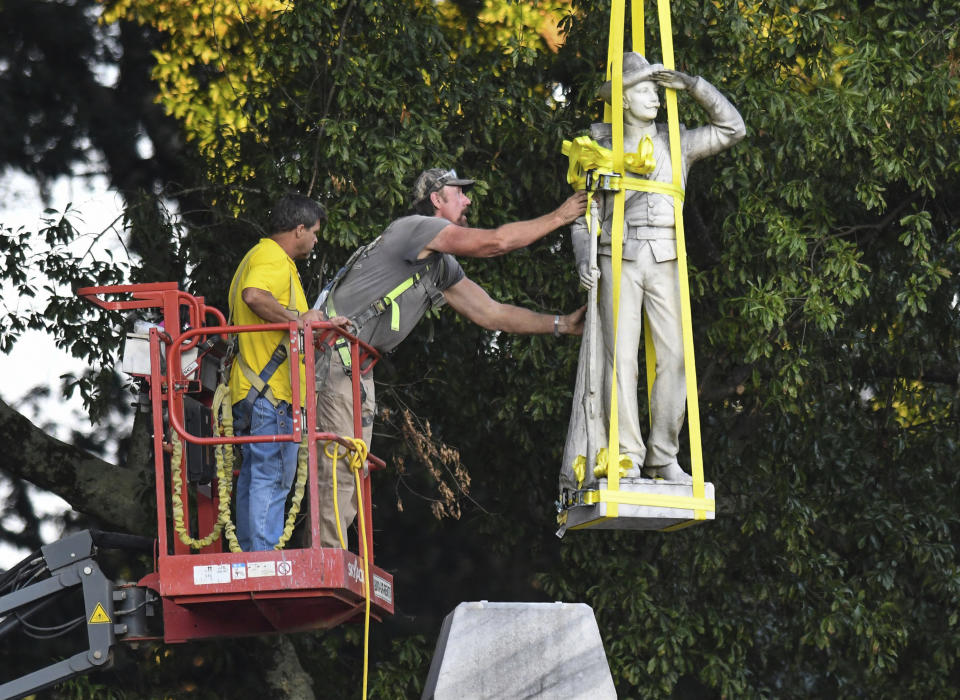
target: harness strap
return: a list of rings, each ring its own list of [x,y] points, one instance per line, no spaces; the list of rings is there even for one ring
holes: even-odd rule
[[[440,308],[446,303],[446,299],[443,293],[435,283],[431,276],[425,276],[420,280],[429,298],[431,308]],[[429,266],[425,269],[429,270]]]
[[[277,345],[272,354],[270,359],[258,376],[240,354],[237,359],[241,371],[251,385],[250,389],[244,400],[251,406],[260,395],[264,397],[275,407],[280,403],[274,396],[268,382],[278,368],[286,359],[288,355],[287,347],[289,343],[288,338]]]
[[[334,276],[323,288],[312,308],[317,309],[324,309],[326,301],[330,296],[336,286],[352,267],[359,258],[369,253],[381,242],[382,234],[368,244],[360,247],[349,257],[347,261],[337,272]]]
[[[352,362],[349,343],[343,337],[339,337],[334,344],[334,347],[340,356],[342,365],[346,368],[350,368]]]
[[[430,277],[425,274],[430,270],[430,265],[426,265],[423,270],[416,273],[399,284],[382,297],[375,300],[366,309],[355,316],[351,320],[357,332],[365,323],[381,315],[389,308],[391,312],[391,331],[400,332],[400,310],[399,297],[405,292],[417,284],[421,283],[429,299],[430,307],[440,307],[445,301],[445,297]],[[349,344],[341,337],[333,345],[339,354],[344,367],[350,368],[351,362]],[[332,299],[332,295],[328,295],[326,301],[326,313],[329,318],[337,315]]]

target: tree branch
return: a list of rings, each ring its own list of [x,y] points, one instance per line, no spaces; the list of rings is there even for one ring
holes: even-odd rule
[[[151,534],[155,529],[155,522],[150,508],[144,508],[141,498],[145,489],[149,490],[151,478],[148,461],[135,466],[121,467],[113,465],[48,435],[0,399],[0,439],[5,455],[3,470],[7,473],[24,479],[63,498],[76,510],[97,518],[108,526],[136,534]]]

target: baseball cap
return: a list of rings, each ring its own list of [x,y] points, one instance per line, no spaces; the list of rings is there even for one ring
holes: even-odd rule
[[[446,170],[439,168],[432,168],[424,171],[418,176],[413,188],[413,201],[415,205],[427,198],[430,194],[448,185],[467,187],[474,185],[476,180],[460,178],[454,169]]]

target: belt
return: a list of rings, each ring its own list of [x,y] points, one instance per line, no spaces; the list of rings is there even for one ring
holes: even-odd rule
[[[676,240],[676,233],[674,227],[660,227],[632,225],[628,224],[626,227],[625,237],[640,240]]]

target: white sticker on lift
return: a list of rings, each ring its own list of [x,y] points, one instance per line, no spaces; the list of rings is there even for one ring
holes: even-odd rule
[[[226,583],[230,583],[230,565],[226,564],[193,566],[194,580],[194,585],[205,585]]]
[[[280,561],[276,563],[276,571],[278,576],[292,576],[292,562],[284,561]]]
[[[233,563],[232,566],[232,576],[233,580],[242,580],[247,578],[247,571],[245,563]]]
[[[260,561],[258,562],[247,562],[247,573],[249,578],[266,577],[277,576],[275,561]]]
[[[392,583],[389,581],[375,574],[372,576],[373,582],[373,591],[375,596],[383,600],[387,603],[392,605]]]

